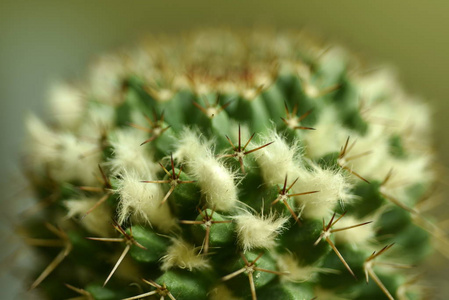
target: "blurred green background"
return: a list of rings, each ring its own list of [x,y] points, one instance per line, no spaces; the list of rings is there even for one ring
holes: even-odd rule
[[[134,41],[145,33],[160,32],[178,32],[189,29],[215,26],[230,27],[273,26],[277,28],[307,28],[323,37],[335,40],[375,62],[386,63],[395,66],[403,83],[409,91],[429,101],[434,109],[436,146],[439,151],[439,160],[444,168],[449,167],[449,142],[447,128],[449,124],[449,17],[449,0],[375,0],[371,1],[349,0],[310,0],[306,1],[266,0],[253,1],[233,0],[210,1],[166,0],[141,0],[51,1],[47,0],[31,1],[0,0],[0,139],[1,143],[0,172],[2,186],[9,186],[10,174],[18,169],[19,150],[23,140],[23,119],[26,112],[33,111],[45,116],[44,102],[47,88],[52,80],[60,78],[74,79],[81,78],[88,62],[96,55]],[[9,287],[18,285],[1,270],[0,299],[14,299]],[[437,281],[444,283],[444,267],[439,267],[439,273],[433,272]],[[444,261],[438,258],[431,266],[441,265]],[[441,287],[441,299],[449,293]],[[11,201],[3,194],[0,201]]]

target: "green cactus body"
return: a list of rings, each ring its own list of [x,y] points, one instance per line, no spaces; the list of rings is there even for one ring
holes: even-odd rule
[[[417,209],[433,180],[427,107],[404,93],[386,71],[364,73],[362,64],[340,47],[323,45],[300,33],[247,32],[243,34],[220,31],[195,32],[182,38],[153,40],[134,49],[120,51],[101,58],[93,64],[86,81],[78,85],[60,84],[52,95],[53,123],[45,124],[33,116],[28,119],[29,139],[27,172],[38,197],[47,206],[25,222],[31,237],[42,240],[40,245],[61,247],[44,253],[49,267],[38,271],[33,287],[39,286],[52,300],[79,296],[88,299],[213,299],[394,299],[417,299],[422,295],[410,282],[413,272],[404,265],[418,265],[431,250],[428,221]]]

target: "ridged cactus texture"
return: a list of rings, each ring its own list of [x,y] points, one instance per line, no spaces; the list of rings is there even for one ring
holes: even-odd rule
[[[37,266],[33,288],[38,287],[52,299],[169,299],[176,300],[225,299],[420,299],[425,296],[416,283],[415,272],[411,267],[420,263],[432,249],[430,237],[438,231],[421,211],[433,181],[429,117],[427,106],[403,92],[390,72],[380,69],[371,69],[340,47],[320,43],[299,32],[231,32],[218,30],[192,33],[173,38],[159,37],[150,39],[137,47],[102,56],[93,62],[85,81],[55,85],[49,96],[52,121],[45,123],[32,116],[27,119],[28,133],[26,169],[39,203],[24,222],[28,241],[42,253],[42,264]]]

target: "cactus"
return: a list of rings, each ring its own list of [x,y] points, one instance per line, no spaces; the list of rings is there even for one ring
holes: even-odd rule
[[[51,299],[78,297],[85,299],[213,299],[421,299],[425,293],[415,283],[415,272],[409,268],[420,263],[432,251],[431,236],[437,236],[439,231],[421,211],[434,180],[428,107],[405,93],[388,70],[367,71],[367,66],[343,48],[322,43],[301,32],[253,32],[235,33],[219,30],[190,33],[176,38],[155,37],[135,48],[118,50],[93,62],[86,81],[78,83],[61,83],[53,87],[49,96],[52,120],[46,124],[33,115],[27,118],[28,138],[26,171],[39,203],[23,222],[27,232],[26,240],[37,246],[45,262],[38,266],[32,288],[38,287]]]

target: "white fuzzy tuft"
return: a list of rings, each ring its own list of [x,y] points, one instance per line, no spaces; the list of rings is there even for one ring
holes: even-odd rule
[[[198,252],[199,249],[188,243],[180,239],[173,239],[173,244],[167,248],[167,254],[161,258],[162,264],[161,269],[164,271],[174,268],[188,269],[190,272],[194,269],[198,269],[200,270],[207,269],[211,267],[207,259],[203,255],[199,255]]]
[[[99,206],[83,218],[80,223],[90,232],[103,237],[107,237],[110,235],[112,227],[111,224],[112,213],[107,205],[104,204]],[[97,202],[100,198],[85,198],[81,199],[73,199],[65,201],[64,204],[68,210],[67,217],[71,218],[78,217],[83,217],[87,211],[93,207]]]
[[[435,174],[432,168],[432,158],[429,154],[428,156],[412,157],[408,159],[399,160],[392,157],[386,157],[384,164],[384,168],[379,171],[383,173],[382,180],[386,177],[389,171],[392,171],[391,177],[386,184],[381,187],[380,191],[409,206],[416,204],[410,202],[414,198],[407,195],[407,189],[415,184],[432,182],[435,178]]]
[[[148,149],[139,145],[147,138],[145,133],[136,129],[129,128],[127,129],[120,129],[111,134],[109,141],[113,148],[114,154],[113,158],[109,161],[112,171],[117,174],[122,172],[125,170],[132,170],[144,178],[149,177],[153,177],[160,170],[160,166],[156,163],[153,160]]]
[[[28,134],[28,143],[31,145],[28,145],[29,149],[33,149],[33,151],[30,151],[30,155],[32,162],[36,167],[44,165],[50,162],[57,155],[58,151],[57,149],[59,144],[59,135],[46,126],[43,122],[34,115],[31,114],[26,117],[26,126]]]
[[[344,172],[321,168],[318,164],[311,163],[312,171],[302,171],[298,180],[291,190],[293,194],[314,191],[318,191],[317,193],[296,197],[295,198],[304,209],[303,213],[308,217],[321,219],[327,216],[333,212],[338,203],[343,205],[352,199],[353,197],[350,190],[352,186],[343,173]]]
[[[98,173],[98,165],[101,161],[101,153],[96,150],[95,146],[88,142],[81,140],[70,134],[64,134],[60,136],[60,143],[58,149],[58,154],[52,162],[53,166],[52,171],[54,171],[53,175],[62,181],[78,181],[85,185],[98,185],[98,181],[96,176]]]
[[[271,145],[253,153],[260,167],[265,182],[269,184],[279,184],[284,182],[285,177],[288,173],[290,179],[294,177],[297,172],[293,170],[298,164],[298,160],[297,158],[299,150],[297,144],[290,145],[281,137],[277,133],[273,131],[261,141],[260,145],[256,145],[255,147],[259,147],[269,142],[274,142]]]
[[[194,164],[196,160],[199,160],[204,157],[212,155],[211,151],[212,143],[203,141],[199,134],[191,130],[186,130],[182,132],[182,136],[179,142],[179,145],[176,152],[174,153],[174,157],[182,161],[185,161],[190,164]]]
[[[394,174],[394,178],[393,178],[395,182],[401,182],[409,184],[415,184],[421,182],[431,182],[436,179],[433,177],[435,176],[434,172],[432,168],[433,164],[433,157],[430,155],[424,155],[426,156],[415,157],[411,157],[406,160],[396,160],[395,163],[392,163],[392,167]]]
[[[98,164],[100,161],[100,153],[96,153],[82,157],[87,153],[91,153],[94,148],[92,144],[78,139],[74,136],[68,133],[57,133],[48,128],[44,123],[34,116],[30,116],[27,120],[27,127],[29,134],[30,147],[33,151],[30,156],[32,164],[36,167],[41,168],[45,166],[51,166],[51,175],[61,181],[78,181],[84,185],[91,185],[98,184],[95,175],[98,169]]]
[[[373,103],[392,96],[396,93],[399,85],[396,77],[395,71],[388,67],[384,67],[378,69],[378,70],[369,74],[363,74],[363,76],[354,76],[353,81],[358,88],[361,97],[366,101],[369,106]]]
[[[114,105],[120,102],[122,97],[122,81],[125,77],[126,69],[122,59],[117,55],[111,55],[107,56],[104,56],[97,59],[92,66],[89,76],[89,84],[90,90],[95,100]]]
[[[406,94],[400,96],[393,102],[395,114],[395,125],[393,129],[400,134],[403,139],[404,147],[408,149],[405,151],[411,151],[420,153],[424,149],[426,152],[430,148],[432,137],[432,115],[433,115],[429,106],[418,99],[414,99]]]
[[[216,159],[209,144],[201,140],[197,134],[189,130],[185,130],[179,142],[179,147],[174,155],[177,159],[186,164],[188,171],[191,175],[198,183],[209,205],[219,211],[228,211],[233,209],[237,203],[237,189],[235,185],[235,174],[227,169],[222,162]]]
[[[304,132],[304,138],[306,146],[305,150],[306,150],[308,156],[313,159],[322,157],[327,154],[335,152],[339,152],[348,136],[353,136],[353,133],[339,124],[339,119],[334,108],[330,107],[322,108],[318,122],[314,126],[317,130],[308,130]]]
[[[99,103],[92,103],[88,108],[85,121],[80,125],[79,131],[82,136],[86,136],[94,139],[98,139],[104,134],[114,128],[115,124],[115,111],[114,107]]]
[[[287,253],[277,256],[276,255],[276,260],[278,267],[281,272],[287,272],[288,274],[282,276],[282,279],[289,281],[296,282],[300,282],[313,281],[318,274],[319,270],[318,268],[311,266],[301,266],[298,261],[293,254]]]
[[[142,179],[141,175],[133,171],[124,171],[120,180],[117,192],[120,196],[120,201],[118,207],[118,221],[120,224],[124,222],[127,217],[132,216],[135,221],[142,222],[147,222],[155,226],[162,231],[167,232],[175,225],[175,220],[172,216],[169,209],[168,204],[160,205],[164,195],[160,184],[148,183],[139,182],[144,179]],[[145,178],[147,181],[149,178]]]
[[[206,196],[207,201],[211,207],[215,207],[219,211],[228,211],[234,208],[237,202],[237,190],[234,183],[234,174],[227,170],[222,163],[212,157],[209,157],[196,165],[196,170],[192,173],[194,178],[197,178],[202,191]]]
[[[319,73],[322,74],[322,78],[326,80],[324,83],[328,86],[339,83],[341,79],[341,74],[345,73],[345,72],[349,58],[349,53],[342,47],[338,45],[334,45],[322,53],[319,57]]]
[[[85,110],[85,100],[79,90],[73,86],[67,83],[56,83],[52,85],[49,91],[49,100],[50,108],[54,117],[58,124],[62,127],[71,129],[76,128],[79,124]]]
[[[241,215],[235,216],[234,219],[236,223],[237,235],[239,242],[245,251],[257,248],[269,248],[274,246],[276,236],[284,229],[284,225],[288,218],[282,217],[277,218],[273,215],[263,216],[255,216],[248,213]]]
[[[364,136],[352,135],[349,144],[355,142],[354,146],[344,157],[343,161],[339,161],[346,167],[367,179],[376,179],[382,181],[383,171],[383,167],[386,158],[390,156],[389,151],[389,136],[383,127],[370,126],[368,131]],[[350,177],[355,181],[361,180],[354,176]],[[349,159],[348,161],[344,162],[345,159]],[[354,159],[350,157],[359,157]]]
[[[355,247],[366,245],[375,236],[375,232],[373,228],[373,224],[367,224],[362,226],[357,227],[346,230],[335,232],[334,235],[337,243],[351,244]],[[343,228],[359,224],[366,222],[366,221],[359,220],[347,215],[337,222],[333,228],[334,229]]]
[[[290,146],[280,137],[274,133],[266,140],[270,139],[275,141],[271,146],[254,153],[260,166],[265,182],[272,184],[281,184],[285,181],[285,176],[288,175],[288,186],[297,178],[299,178],[295,185],[291,189],[291,194],[319,191],[317,193],[294,197],[299,202],[299,207],[304,207],[304,212],[307,217],[321,218],[326,217],[332,213],[338,203],[344,204],[352,199],[350,191],[352,185],[347,179],[343,172],[322,168],[313,162],[309,162],[311,171],[302,167],[298,157],[298,146],[294,144]],[[335,145],[340,144],[336,142]]]
[[[419,99],[406,94],[400,87],[393,72],[387,69],[382,69],[370,75],[361,77],[355,80],[358,86],[360,95],[364,100],[364,104],[365,108],[362,115],[371,125],[382,126],[387,129],[390,134],[399,134],[403,139],[402,141],[408,151],[420,150],[420,148],[428,148],[431,140],[431,113],[428,105]]]

